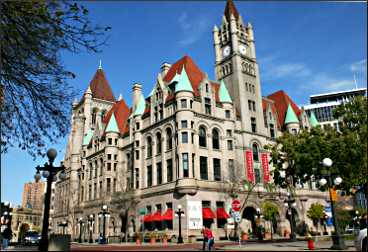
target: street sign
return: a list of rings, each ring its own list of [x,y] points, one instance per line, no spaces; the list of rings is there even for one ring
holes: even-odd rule
[[[236,222],[238,223],[241,222],[241,217],[240,212],[236,211],[232,211],[232,213],[231,214],[235,221]]]
[[[140,208],[139,211],[139,215],[143,215],[146,214],[146,209],[144,208]]]
[[[237,212],[240,211],[241,205],[240,201],[236,199],[235,198],[232,202],[232,206],[231,204],[233,210]]]

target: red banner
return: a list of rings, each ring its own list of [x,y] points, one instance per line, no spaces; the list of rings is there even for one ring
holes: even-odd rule
[[[251,150],[246,150],[245,153],[246,161],[247,177],[248,181],[254,184],[255,183],[255,179],[253,163],[253,154]]]
[[[265,184],[267,184],[270,180],[269,161],[268,163],[268,153],[261,153],[261,157],[263,172],[263,179]]]

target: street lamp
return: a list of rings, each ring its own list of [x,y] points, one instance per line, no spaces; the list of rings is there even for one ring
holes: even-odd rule
[[[296,241],[295,228],[295,222],[293,208],[296,207],[296,203],[295,200],[289,192],[287,194],[287,199],[284,200],[284,206],[287,207],[287,213],[290,219],[289,218],[291,230],[290,239],[292,241]]]
[[[181,217],[184,213],[183,209],[182,211],[182,207],[180,204],[177,206],[178,210],[174,212],[178,215],[179,221],[179,229],[178,242],[176,243],[180,244],[183,243],[183,238],[181,232]]]
[[[12,211],[12,209],[10,203],[6,201],[7,202],[1,203],[1,226],[7,226],[11,227]]]
[[[263,237],[261,223],[261,218],[263,218],[263,215],[261,214],[261,210],[262,209],[258,208],[256,210],[256,216],[255,216],[257,219],[256,223],[258,224],[257,226],[257,230],[258,240],[263,240]]]
[[[107,209],[108,209],[107,205],[103,205],[101,209],[102,211],[98,214],[99,218],[103,218],[103,235],[101,243],[104,244],[108,243],[107,242],[107,240],[105,236],[105,230],[106,222],[106,218],[110,217],[110,214]]]
[[[37,171],[34,177],[37,183],[41,178],[40,170],[42,172],[42,176],[47,179],[47,184],[44,205],[43,221],[41,237],[39,248],[40,251],[47,251],[48,247],[48,236],[49,222],[50,210],[51,188],[52,182],[54,181],[54,177],[60,170],[59,178],[64,180],[65,176],[65,171],[64,173],[65,168],[62,163],[60,167],[53,166],[53,163],[57,155],[57,151],[52,148],[47,151],[47,155],[49,162],[46,162],[43,167],[37,166],[36,169]]]
[[[78,242],[81,243],[82,241],[82,225],[84,225],[84,222],[82,217],[81,216],[78,220],[79,226],[79,238]]]
[[[58,225],[63,228],[63,236],[65,233],[65,228],[66,228],[68,224],[67,225],[67,221],[63,221]]]
[[[94,215],[92,214],[88,216],[87,220],[89,228],[89,235],[90,233],[89,239],[89,243],[93,243],[92,234],[93,227],[94,221]]]
[[[332,217],[335,233],[332,237],[333,243],[331,249],[341,250],[345,250],[346,246],[343,239],[340,235],[339,228],[336,221],[336,216],[334,202],[330,188],[334,188],[334,185],[338,185],[342,183],[342,178],[337,175],[334,180],[333,178],[333,174],[331,174],[331,172],[329,168],[331,167],[333,162],[330,158],[324,158],[322,162],[322,164],[327,170],[324,175],[325,178],[321,178],[319,182],[321,186],[327,185],[328,188],[331,205]]]

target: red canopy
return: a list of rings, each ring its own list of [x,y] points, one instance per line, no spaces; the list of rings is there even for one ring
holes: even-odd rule
[[[215,215],[210,208],[204,208],[202,209],[203,219],[212,219],[217,217]]]
[[[144,222],[152,222],[152,215],[150,214],[148,214],[144,216]]]
[[[220,219],[226,219],[230,217],[228,213],[226,212],[224,208],[217,208],[216,213],[217,218]]]
[[[158,222],[162,221],[162,216],[160,211],[159,211],[155,212],[155,213],[151,215],[151,220],[154,221],[158,221]]]
[[[173,220],[173,210],[170,208],[166,210],[166,211],[162,216],[162,220],[170,221]]]

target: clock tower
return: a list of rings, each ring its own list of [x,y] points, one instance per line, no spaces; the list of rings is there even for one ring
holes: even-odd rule
[[[262,99],[260,82],[258,64],[256,58],[254,37],[252,25],[248,23],[245,25],[232,0],[227,0],[226,6],[222,20],[222,24],[219,28],[215,25],[213,31],[215,54],[215,75],[217,80],[224,80],[224,81],[233,101],[238,114],[240,115],[242,127],[242,131],[246,133],[254,133],[264,136],[266,135],[262,105]]]

